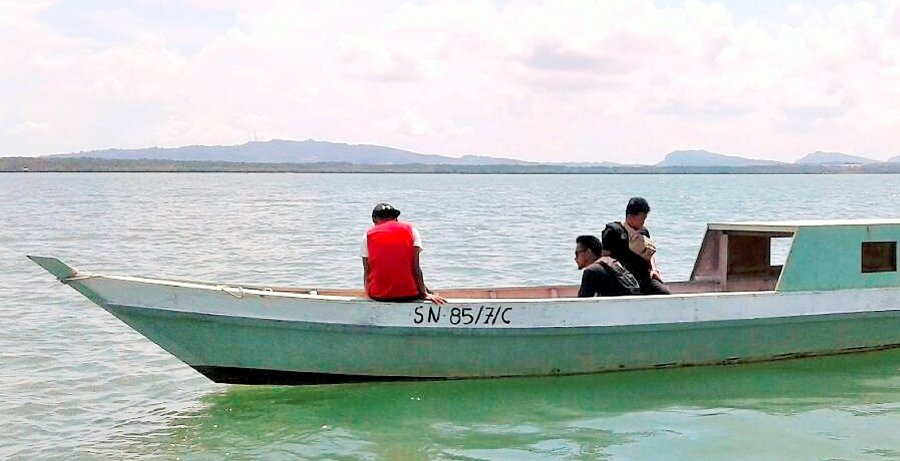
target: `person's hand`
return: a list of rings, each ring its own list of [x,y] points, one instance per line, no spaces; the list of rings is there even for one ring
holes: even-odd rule
[[[425,300],[427,300],[435,304],[442,304],[446,303],[446,302],[445,298],[444,298],[439,295],[432,293],[427,293],[425,296]]]
[[[650,275],[651,279],[655,279],[661,282],[662,282],[660,270],[654,269],[650,271]]]

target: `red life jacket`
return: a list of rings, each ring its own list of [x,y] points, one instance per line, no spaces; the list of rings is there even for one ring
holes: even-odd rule
[[[413,273],[414,254],[416,250],[413,244],[414,239],[411,225],[395,221],[388,221],[374,226],[367,231],[368,262],[369,266],[366,284],[366,292],[372,299],[414,299],[419,296],[418,286]]]

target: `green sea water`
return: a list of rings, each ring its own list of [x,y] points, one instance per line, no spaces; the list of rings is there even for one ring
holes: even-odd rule
[[[425,277],[432,286],[497,286],[575,283],[580,279],[570,255],[576,234],[598,232],[606,221],[618,218],[629,195],[645,195],[653,208],[648,225],[658,243],[664,276],[673,281],[688,276],[707,221],[900,217],[900,175],[835,176],[371,175],[119,174],[0,174],[0,311],[0,459],[180,459],[549,460],[563,459],[778,460],[900,460],[900,351],[734,366],[645,371],[556,378],[368,384],[310,387],[250,387],[213,384],[26,260],[24,254],[54,255],[90,271],[271,285],[361,286],[358,246],[374,202],[390,201],[423,231]]]
[[[203,398],[204,408],[175,419],[177,427],[162,432],[156,440],[159,455],[187,459],[225,458],[232,459],[455,459],[551,460],[560,459],[900,459],[900,351],[744,366],[617,373],[579,377],[353,385],[312,388],[268,387],[231,387]]]

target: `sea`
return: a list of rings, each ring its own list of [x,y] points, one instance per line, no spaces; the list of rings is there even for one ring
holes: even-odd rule
[[[807,219],[900,218],[900,175],[531,175],[132,173],[0,173],[0,459],[9,460],[419,460],[900,460],[900,350],[763,364],[627,372],[570,377],[292,387],[215,385],[29,261],[25,255],[55,256],[86,271],[270,286],[362,287],[359,247],[374,204],[389,201],[422,231],[422,264],[427,284],[434,288],[577,284],[581,278],[573,260],[574,240],[580,234],[599,234],[606,222],[621,219],[629,196],[645,196],[653,208],[646,224],[658,246],[657,258],[666,281],[687,279],[708,222]]]

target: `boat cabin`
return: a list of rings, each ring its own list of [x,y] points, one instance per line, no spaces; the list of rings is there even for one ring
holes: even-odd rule
[[[713,223],[708,226],[689,280],[685,282],[672,284],[672,291],[693,293],[702,292],[751,291],[770,291],[775,289],[783,269],[783,264],[773,263],[774,247],[778,241],[787,241],[789,247],[798,227],[782,224],[724,223]]]
[[[897,244],[900,239],[900,220],[881,221],[871,220],[845,220],[841,221],[810,221],[743,223],[715,223],[709,224],[690,279],[673,287],[682,292],[813,291],[892,287],[900,286],[900,274],[897,270],[898,249]],[[786,243],[787,254],[783,264],[773,264],[773,249],[778,241]]]

